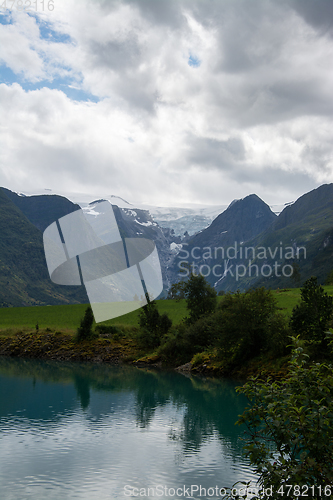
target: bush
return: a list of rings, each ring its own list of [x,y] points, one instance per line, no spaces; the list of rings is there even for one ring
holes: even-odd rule
[[[183,324],[181,324],[176,327],[171,329],[167,335],[162,339],[162,342],[158,350],[158,354],[160,355],[161,359],[165,364],[174,366],[181,365],[185,363],[190,361],[195,353],[194,347],[188,340],[185,335],[186,326]]]
[[[295,345],[293,350],[289,376],[282,382],[262,381],[257,377],[236,390],[247,396],[253,405],[246,409],[237,423],[247,425],[250,438],[244,448],[259,477],[258,483],[263,488],[273,487],[273,495],[269,498],[278,499],[287,497],[287,485],[309,487],[307,494],[310,498],[331,497],[331,493],[324,494],[325,488],[333,483],[333,366],[324,364],[307,364],[301,341],[294,339]],[[292,489],[289,498],[302,496],[296,489]],[[312,494],[310,486],[314,487]]]
[[[177,326],[177,330],[173,330],[164,339],[159,351],[164,361],[174,364],[189,362],[196,353],[201,353],[212,347],[218,347],[218,355],[223,362],[224,370],[229,371],[264,352],[276,357],[286,355],[291,350],[287,347],[290,342],[290,331],[286,318],[278,311],[276,301],[271,291],[264,288],[260,288],[243,293],[226,294],[222,299],[215,313],[208,316],[201,316],[196,322],[192,323],[187,321]]]
[[[172,284],[168,292],[167,298],[170,299],[174,299],[178,301],[185,298],[186,288],[186,281],[180,281],[180,282]]]
[[[193,324],[199,319],[210,314],[215,310],[217,301],[215,289],[210,286],[202,275],[196,275],[192,274],[186,283],[185,290],[185,295],[187,302],[187,308],[190,314],[188,321],[189,324]]]
[[[295,306],[292,312],[290,321],[290,325],[295,334],[301,336],[301,338],[319,343],[322,350],[327,348],[326,332],[332,321],[333,309],[333,298],[329,296],[317,282],[317,278],[311,276],[304,284],[301,290],[301,303]]]
[[[93,339],[97,335],[93,332],[92,327],[94,320],[94,318],[91,306],[88,306],[86,309],[85,314],[82,320],[81,320],[79,328],[77,329],[77,333],[76,338],[78,341],[89,340]]]
[[[172,325],[172,322],[166,314],[160,315],[155,301],[150,301],[144,306],[142,308],[139,314],[139,322],[140,330],[137,336],[139,343],[144,347],[151,348],[155,348],[160,345],[162,336],[166,334]]]
[[[249,290],[245,293],[226,294],[222,299],[219,305],[215,320],[218,326],[218,330],[215,335],[218,339],[220,354],[226,365],[230,369],[264,352],[270,351],[275,355],[285,354],[289,333],[286,320],[278,311],[276,301],[271,291],[263,288]]]
[[[115,334],[119,335],[121,332],[119,328],[115,326],[111,325],[108,325],[98,324],[95,329],[95,332],[99,334],[100,335],[115,335]]]
[[[193,324],[188,327],[184,334],[185,337],[192,347],[194,352],[202,351],[207,348],[215,344],[218,338],[219,331],[215,314],[210,316],[201,318]]]

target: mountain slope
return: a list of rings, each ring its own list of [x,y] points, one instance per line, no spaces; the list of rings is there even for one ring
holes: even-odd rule
[[[5,188],[1,188],[5,195],[18,207],[31,223],[35,225],[42,232],[54,221],[70,213],[79,209],[79,205],[73,203],[63,196],[53,195],[20,196],[13,192]]]
[[[164,287],[166,290],[171,285],[170,278],[168,274],[168,266],[174,254],[170,246],[173,243],[180,243],[180,237],[175,236],[169,229],[161,228],[152,218],[148,210],[144,210],[135,208],[120,208],[116,205],[112,205],[121,236],[128,238],[146,238],[154,241],[158,251],[162,272]],[[105,200],[98,200],[91,203],[86,207],[83,208],[88,221],[90,217],[98,217],[99,209],[99,203]]]
[[[273,224],[259,235],[248,242],[247,247],[254,247],[254,257],[250,256],[251,264],[258,266],[259,270],[258,276],[254,275],[249,276],[249,259],[235,259],[234,265],[244,265],[248,268],[245,276],[238,279],[237,284],[230,274],[218,284],[223,290],[245,289],[251,286],[267,286],[273,288],[281,288],[299,285],[313,275],[318,276],[319,282],[323,283],[333,266],[333,184],[325,184],[302,196],[293,204],[284,209]],[[288,276],[292,271],[291,266],[295,265],[300,273],[298,280],[296,273]],[[270,276],[263,276],[262,269],[266,265],[264,274],[268,274],[268,269],[277,266]]]
[[[211,284],[215,284],[222,276],[224,272],[224,262],[229,259],[229,249],[231,250],[254,237],[271,225],[278,218],[271,210],[269,206],[265,203],[256,195],[252,194],[241,200],[236,200],[230,204],[228,208],[215,219],[208,228],[192,237],[189,241],[183,244],[183,248],[176,257],[172,265],[173,279],[175,281],[179,280],[184,272],[182,269],[186,266],[185,262],[191,266],[196,266],[191,269],[196,272],[200,271],[204,275]]]
[[[320,212],[332,206],[333,202],[333,184],[324,184],[298,198],[296,202],[286,207],[278,217],[272,229],[276,231],[292,224],[303,224],[306,217],[310,221],[311,217],[314,217],[315,224],[318,224],[321,217]]]
[[[268,205],[261,200],[257,195],[251,194],[243,199],[232,202],[226,210],[213,220],[210,226],[189,240],[189,247],[200,246],[224,246],[233,245],[236,241],[241,242],[247,241],[261,232],[273,223],[277,216],[271,210]]]
[[[1,236],[0,243],[0,306],[13,306],[59,304],[86,302],[88,301],[84,287],[71,287],[55,285],[49,278],[44,253],[42,233],[29,221],[18,207],[4,193],[0,188],[0,232]]]

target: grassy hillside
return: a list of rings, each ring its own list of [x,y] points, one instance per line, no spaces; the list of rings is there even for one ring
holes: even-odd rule
[[[0,308],[0,329],[5,335],[5,330],[10,329],[34,329],[37,323],[41,329],[47,327],[58,330],[64,330],[75,331],[78,326],[87,306],[86,304],[77,304],[73,305],[39,306],[34,307]],[[175,325],[187,316],[186,300],[174,301],[176,300],[157,300],[158,309],[161,314],[167,313]],[[273,292],[277,300],[278,305],[285,314],[290,315],[293,308],[300,300],[300,288],[290,288],[292,289],[276,290]],[[121,325],[138,326],[138,317],[140,309],[125,315],[102,323],[106,325]],[[333,296],[333,286],[325,286],[324,288],[328,294]]]

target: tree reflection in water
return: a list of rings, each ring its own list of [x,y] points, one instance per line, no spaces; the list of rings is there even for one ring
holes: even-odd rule
[[[241,443],[239,439],[240,429],[234,425],[246,404],[245,398],[235,393],[236,382],[228,380],[209,379],[187,376],[171,371],[156,371],[149,369],[144,370],[128,366],[115,366],[91,364],[69,363],[0,358],[0,377],[16,376],[24,379],[27,385],[24,403],[26,409],[25,416],[36,419],[37,411],[43,405],[43,417],[55,419],[74,404],[70,395],[75,390],[83,410],[88,410],[98,418],[114,413],[117,402],[114,399],[112,410],[101,411],[91,403],[92,393],[106,392],[113,395],[126,394],[131,396],[134,402],[133,409],[137,426],[143,429],[148,429],[154,421],[157,411],[171,404],[182,412],[182,423],[174,428],[170,421],[169,439],[181,441],[184,453],[198,450],[213,434],[217,434],[224,444],[228,444],[232,453],[240,453]],[[0,385],[0,417],[15,413],[19,395],[14,387],[5,389],[5,384]],[[58,391],[61,396],[48,405],[49,384],[58,384]],[[34,397],[34,393],[38,388],[38,401]],[[47,409],[47,405],[53,408],[52,415]],[[29,386],[31,392],[27,391]]]

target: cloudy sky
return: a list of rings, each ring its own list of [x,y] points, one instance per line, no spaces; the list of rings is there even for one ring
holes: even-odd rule
[[[269,204],[289,202],[319,185],[333,181],[333,2],[329,0],[90,0],[0,0],[0,185],[16,191],[39,192],[45,190],[91,193],[93,197],[115,194],[131,201],[173,206],[183,203],[225,204],[254,192]]]

